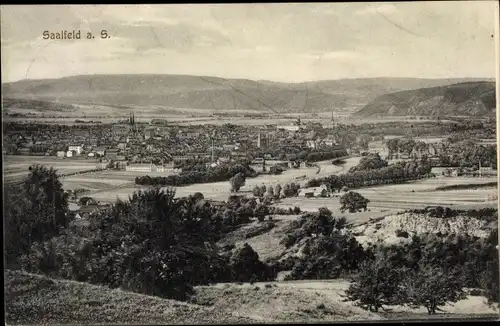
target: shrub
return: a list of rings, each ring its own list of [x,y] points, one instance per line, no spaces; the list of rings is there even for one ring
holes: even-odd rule
[[[258,254],[254,251],[252,247],[246,243],[235,252],[231,258],[230,263],[232,278],[235,281],[247,282],[262,281],[268,281],[274,279],[273,271],[265,264],[259,260]]]
[[[408,238],[409,236],[408,232],[403,230],[396,230],[395,232],[397,237],[399,237]]]

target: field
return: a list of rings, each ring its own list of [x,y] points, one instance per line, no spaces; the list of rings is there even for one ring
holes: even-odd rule
[[[438,177],[440,178],[425,179],[405,184],[389,185],[379,186],[355,190],[370,200],[369,206],[372,210],[377,209],[390,209],[403,210],[435,205],[448,206],[481,204],[487,202],[495,202],[487,197],[496,195],[498,191],[496,187],[473,189],[466,189],[443,191],[437,191],[436,188],[444,185],[467,184],[481,184],[496,181],[494,177],[473,178],[469,177]],[[327,207],[335,212],[339,211],[340,206],[339,199],[335,198],[289,198],[282,200],[282,205],[286,207],[297,205],[304,210],[315,210],[320,207]]]
[[[465,189],[437,191],[436,187],[461,184],[481,184],[496,181],[495,177],[474,178],[470,177],[440,177],[421,180],[405,184],[378,186],[356,190],[370,200],[370,211],[353,214],[343,214],[351,221],[361,222],[371,217],[380,217],[397,211],[435,205],[448,206],[464,206],[471,207],[484,204],[492,205],[496,203],[493,196],[497,194],[497,187],[486,187],[478,189]],[[136,186],[134,182],[135,177],[147,174],[151,176],[166,176],[170,173],[153,173],[118,171],[102,171],[83,175],[73,175],[62,179],[64,188],[69,189],[85,188],[89,190],[89,195],[102,202],[114,202],[117,198],[126,199],[135,191],[146,187]],[[281,175],[262,175],[256,178],[248,178],[239,193],[250,194],[254,186],[284,184],[294,182],[303,185],[308,179],[343,173],[359,162],[359,157],[346,158],[346,163],[340,166],[333,165],[329,160],[316,163],[319,167],[311,167],[285,170]],[[54,167],[63,173],[85,170],[95,168],[96,161],[83,159],[63,160],[52,157],[35,157],[5,156],[4,175],[7,181],[17,180],[28,173],[28,167],[34,163],[41,163]],[[204,193],[205,198],[215,200],[226,200],[230,194],[230,185],[228,181],[221,182],[190,185],[176,188],[176,195],[185,196],[198,192]],[[341,214],[339,198],[288,198],[280,201],[276,206],[283,207],[292,207],[297,206],[306,211],[316,210],[321,207],[328,207],[335,214]]]
[[[255,185],[269,185],[284,184],[293,182],[303,184],[308,179],[325,176],[337,173],[343,173],[350,167],[356,165],[360,158],[353,158],[348,158],[343,166],[335,166],[329,161],[318,162],[319,167],[319,173],[317,167],[311,167],[296,169],[290,169],[285,171],[280,175],[262,175],[256,178],[251,178],[247,179],[245,184],[240,191],[240,193],[250,193]],[[136,190],[141,188],[131,185],[134,180],[135,176],[144,176],[145,172],[133,172],[135,173],[124,172],[104,171],[92,175],[98,178],[109,179],[117,179],[124,184],[130,183],[129,187],[123,187],[109,191],[105,190],[95,194],[94,198],[100,201],[105,202],[113,201],[117,198],[125,199]],[[196,192],[200,192],[204,194],[205,198],[213,200],[226,200],[230,194],[230,185],[228,181],[211,183],[195,184],[176,188],[176,194],[179,196],[186,196]],[[74,177],[68,177],[63,180],[63,184],[76,188],[77,182],[71,183],[78,178]],[[153,176],[152,172],[147,174]]]
[[[220,125],[229,123],[239,125],[265,125],[269,124],[286,125],[293,123],[299,116],[304,123],[314,122],[319,123],[328,128],[332,128],[331,112],[307,114],[290,114],[286,113],[275,115],[267,111],[245,110],[232,110],[228,112],[231,116],[213,116],[212,114],[227,113],[210,110],[156,106],[155,105],[145,106],[114,107],[105,105],[77,105],[79,109],[72,111],[44,111],[45,116],[40,112],[34,111],[33,115],[20,117],[6,116],[4,120],[10,122],[26,122],[54,124],[75,125],[75,120],[96,121],[103,124],[114,123],[121,119],[127,119],[131,110],[137,112],[136,116],[137,122],[148,123],[153,119],[163,119],[171,123],[184,126],[205,124]],[[338,111],[334,113],[334,118],[340,123],[357,125],[367,123],[400,122],[430,122],[434,120],[417,119],[409,117],[400,117],[396,116],[379,118],[351,117],[345,112]],[[11,113],[18,113],[25,114],[27,110],[17,109],[9,109]],[[259,114],[262,116],[252,117],[247,117],[252,114]]]
[[[75,158],[59,159],[52,156],[13,156],[7,155],[3,157],[4,168],[3,172],[5,182],[12,182],[19,181],[29,173],[29,167],[37,163],[50,167],[54,167],[58,172],[62,174],[88,170],[95,169],[98,163],[95,159]]]

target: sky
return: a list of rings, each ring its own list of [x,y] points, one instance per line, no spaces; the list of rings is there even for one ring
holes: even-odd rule
[[[81,5],[19,5],[1,6],[1,18],[2,82],[8,82],[26,79],[56,78],[73,75],[92,74],[148,73],[182,74],[294,82],[348,78],[383,77],[457,78],[466,77],[495,78],[495,10],[499,10],[496,1],[436,1],[432,2],[328,3],[235,4]],[[81,30],[82,40],[43,40],[43,31],[59,32],[63,30]],[[101,30],[106,30],[110,38],[100,39]],[[85,40],[86,32],[92,32],[96,39]]]

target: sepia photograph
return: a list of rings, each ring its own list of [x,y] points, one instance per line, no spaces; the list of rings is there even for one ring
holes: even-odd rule
[[[1,5],[1,36],[4,288],[4,322],[9,325],[204,324],[259,324],[499,320],[499,294],[497,114],[500,71],[499,3],[493,0],[384,2],[83,5]]]

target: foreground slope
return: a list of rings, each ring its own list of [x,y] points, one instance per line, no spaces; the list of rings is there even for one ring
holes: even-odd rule
[[[411,89],[451,84],[462,81],[464,79],[435,79],[385,78],[349,79],[319,81],[299,83],[282,83],[266,81],[255,81],[244,79],[228,79],[213,77],[182,75],[134,75],[121,74],[117,75],[86,75],[67,77],[57,79],[25,80],[3,84],[2,89],[5,98],[10,98],[53,101],[76,104],[96,104],[120,106],[158,106],[176,108],[200,109],[214,112],[236,110],[288,113],[293,112],[328,112],[360,107],[382,94]]]
[[[474,116],[495,115],[495,82],[469,82],[451,85],[404,91],[383,95],[378,97],[365,106],[360,110],[356,112],[356,115],[365,117],[384,116],[429,116],[433,117],[440,116]]]
[[[5,321],[9,324],[67,324],[71,323],[86,324],[123,324],[127,323],[142,324],[178,324],[211,323],[251,323],[252,319],[232,316],[231,312],[218,312],[207,307],[154,297],[71,281],[53,280],[43,276],[8,270],[4,272],[5,308]]]

